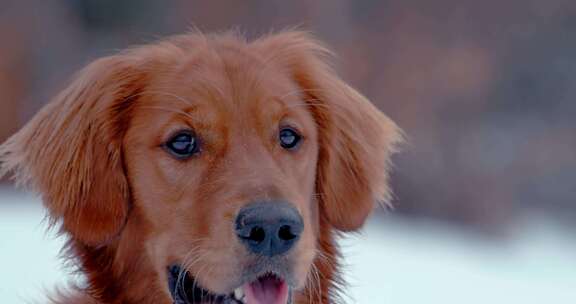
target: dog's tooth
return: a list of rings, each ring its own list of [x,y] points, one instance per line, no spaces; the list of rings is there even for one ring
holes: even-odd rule
[[[237,300],[243,300],[241,299],[245,296],[244,295],[242,288],[241,287],[234,290],[234,295]]]

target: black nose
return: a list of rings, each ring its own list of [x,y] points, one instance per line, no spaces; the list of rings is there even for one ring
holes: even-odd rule
[[[298,240],[303,229],[303,222],[299,213],[291,204],[284,202],[267,201],[253,203],[241,209],[236,219],[236,233],[241,242],[253,253],[270,257],[282,254],[291,249]]]

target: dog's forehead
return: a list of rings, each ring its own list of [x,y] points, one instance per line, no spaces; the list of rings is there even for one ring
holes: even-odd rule
[[[302,104],[301,91],[287,72],[271,63],[264,58],[259,58],[251,52],[247,52],[241,48],[226,48],[213,50],[204,50],[192,54],[169,72],[159,75],[150,85],[149,91],[158,97],[148,100],[179,110],[194,108],[210,119],[210,115],[227,116],[223,119],[231,119],[246,115],[251,117],[260,116],[267,118],[278,116],[280,112],[297,104]]]

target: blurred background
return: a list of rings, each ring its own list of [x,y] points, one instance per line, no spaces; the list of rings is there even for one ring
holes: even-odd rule
[[[311,31],[338,53],[337,68],[341,76],[371,100],[406,131],[408,142],[394,160],[393,187],[395,191],[394,212],[377,212],[362,235],[341,241],[348,258],[346,276],[351,285],[346,302],[355,303],[576,303],[576,153],[576,2],[572,0],[415,0],[411,1],[373,0],[161,1],[141,0],[0,0],[0,143],[22,126],[35,112],[68,83],[73,73],[95,58],[114,53],[130,45],[145,43],[195,27],[207,32],[238,28],[250,37],[294,26]],[[66,278],[55,257],[61,241],[43,233],[41,202],[30,194],[15,190],[7,178],[0,183],[0,299],[2,303],[18,303],[28,296],[34,297]]]

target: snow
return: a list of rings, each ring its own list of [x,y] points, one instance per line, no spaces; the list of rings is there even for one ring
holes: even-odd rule
[[[504,304],[517,303],[527,304],[538,303],[576,303],[576,239],[564,228],[542,218],[529,218],[517,224],[515,230],[504,240],[495,241],[483,239],[471,233],[440,223],[430,221],[402,219],[389,215],[385,220],[371,220],[362,234],[342,239],[341,244],[345,258],[344,276],[348,282],[346,303],[372,304],[377,303],[409,304],[414,303],[471,304],[500,303]],[[55,238],[53,233],[46,233],[46,224],[43,220],[44,212],[38,198],[30,194],[15,191],[10,188],[0,188],[0,303],[28,303],[43,299],[44,295],[58,285],[63,286],[68,278],[57,257],[63,240]]]

